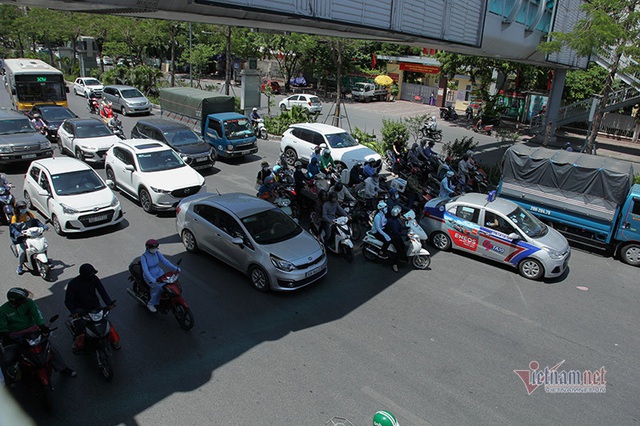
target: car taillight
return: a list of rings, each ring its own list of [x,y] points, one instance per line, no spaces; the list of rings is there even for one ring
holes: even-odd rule
[[[308,105],[311,106],[312,104],[312,102],[310,101],[308,101]]]
[[[176,214],[179,214],[181,210],[180,206],[177,206],[176,210]]]

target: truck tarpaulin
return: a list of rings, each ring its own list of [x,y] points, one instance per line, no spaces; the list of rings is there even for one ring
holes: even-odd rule
[[[204,121],[207,115],[212,114],[226,112],[234,112],[234,98],[230,96],[220,95],[207,91],[193,88],[181,87],[174,87],[160,89],[160,104],[163,114],[174,113],[188,118],[197,122]]]
[[[633,183],[634,172],[632,163],[593,155],[521,145],[511,146],[506,152],[502,161],[502,179],[501,194],[509,198],[513,198],[538,204],[552,204],[578,213],[596,216],[609,220],[618,206],[624,202]]]

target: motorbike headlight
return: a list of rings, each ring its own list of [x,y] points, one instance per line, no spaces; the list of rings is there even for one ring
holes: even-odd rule
[[[46,252],[48,249],[48,243],[44,243],[43,247]]]
[[[549,255],[552,259],[561,259],[563,256],[564,255],[560,252],[553,249],[547,247],[545,250]]]
[[[151,186],[150,185],[150,189],[155,192],[157,193],[166,194],[170,194],[171,192],[170,190],[166,190],[158,188]]]
[[[9,153],[13,152],[13,146],[9,145],[7,146],[0,146],[0,153]]]
[[[65,204],[62,204],[61,202],[60,206],[62,207],[64,215],[65,214],[77,214],[78,212],[79,211]]]
[[[40,142],[40,149],[42,150],[51,148],[51,143],[47,140],[48,141]]]
[[[117,199],[115,195],[114,195],[111,202],[110,207],[115,207],[119,205],[119,200]]]
[[[278,257],[271,254],[270,259],[273,265],[277,268],[281,270],[289,272],[295,269],[295,267],[291,262],[281,259]]]

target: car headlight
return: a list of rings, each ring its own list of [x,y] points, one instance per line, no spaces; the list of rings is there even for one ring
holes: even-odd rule
[[[42,149],[42,150],[51,148],[51,144],[48,140],[44,142],[40,142],[40,149]]]
[[[170,194],[171,192],[170,190],[166,190],[158,188],[151,186],[150,185],[150,189],[155,192],[158,193],[166,194]]]
[[[92,146],[79,145],[79,148],[84,151],[89,152],[93,152],[97,151],[97,148]]]
[[[563,253],[547,247],[545,247],[545,250],[549,255],[552,259],[560,259],[563,257]]]
[[[110,207],[115,207],[119,205],[119,200],[117,199],[115,195],[114,195],[111,202]]]
[[[77,210],[67,205],[61,203],[60,206],[62,207],[64,215],[65,214],[77,214],[78,212]]]
[[[227,146],[227,150],[229,151],[233,151],[234,147],[234,146],[230,144],[228,145]]]
[[[271,254],[270,259],[273,265],[277,268],[281,270],[289,272],[295,269],[295,267],[291,262],[281,259],[278,257]]]
[[[0,146],[0,153],[9,153],[13,152],[13,146],[9,146],[11,145],[7,146]]]

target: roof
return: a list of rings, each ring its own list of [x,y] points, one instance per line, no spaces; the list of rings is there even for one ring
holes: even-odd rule
[[[165,144],[156,141],[145,139],[124,139],[126,140],[121,140],[116,144],[114,146],[121,144],[125,145],[137,152],[144,151],[156,151],[173,150]]]
[[[243,193],[229,193],[220,195],[215,194],[196,200],[200,202],[204,201],[222,206],[232,212],[241,219],[263,211],[267,211],[276,207],[267,201],[251,195]]]
[[[163,131],[176,129],[183,130],[191,130],[191,127],[185,125],[185,124],[170,120],[155,118],[150,118],[148,119],[141,119],[136,123],[147,125]]]
[[[28,119],[28,117],[27,116],[16,111],[10,110],[6,110],[2,109],[4,110],[0,110],[0,120],[7,119],[12,119],[21,118]]]
[[[66,121],[71,122],[77,125],[78,124],[84,124],[88,123],[95,124],[103,124],[105,123],[101,120],[96,118],[69,118],[64,121]]]
[[[217,118],[222,120],[241,119],[246,119],[248,118],[244,115],[234,112],[227,112],[223,113],[215,113],[216,117]]]
[[[54,158],[49,158],[32,161],[32,164],[36,164],[49,171],[49,173],[55,175],[55,174],[71,172],[81,170],[91,170],[91,167],[85,163],[72,157],[52,157]]]
[[[343,129],[335,126],[322,123],[296,123],[298,124],[293,124],[289,127],[308,129],[318,131],[324,134],[333,133],[343,133],[347,131]]]
[[[104,89],[105,88],[109,87],[119,89],[124,89],[135,88],[134,86],[126,85],[104,85]]]
[[[514,202],[500,198],[496,198],[492,203],[487,200],[488,195],[479,193],[468,193],[457,197],[456,202],[466,203],[477,206],[483,206],[489,209],[506,215],[512,212],[517,206]]]

